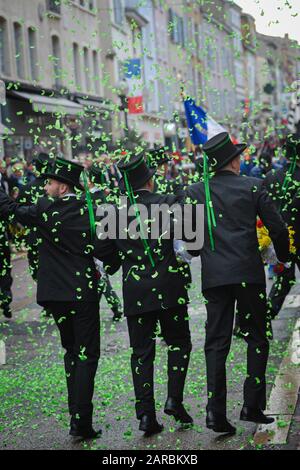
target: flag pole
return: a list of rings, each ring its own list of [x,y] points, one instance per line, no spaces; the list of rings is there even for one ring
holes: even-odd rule
[[[216,223],[213,205],[210,193],[209,182],[209,173],[208,160],[207,156],[205,152],[203,152],[203,178],[205,193],[205,199],[207,215],[207,219],[208,229],[211,247],[212,251],[215,251],[215,246],[212,227],[216,227]],[[183,82],[180,87],[181,89],[180,95],[181,95],[183,102],[184,102],[186,98],[184,88]],[[191,139],[194,144],[193,139],[191,135]]]

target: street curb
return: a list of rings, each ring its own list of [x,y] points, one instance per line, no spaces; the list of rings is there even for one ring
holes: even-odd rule
[[[268,403],[268,408],[265,413],[275,418],[274,422],[268,425],[259,425],[254,436],[254,440],[255,444],[271,445],[278,444],[286,444],[292,420],[295,413],[297,403],[300,384],[300,367],[299,369],[300,361],[300,319],[298,318],[295,324],[287,349],[287,354],[282,361],[272,389]]]

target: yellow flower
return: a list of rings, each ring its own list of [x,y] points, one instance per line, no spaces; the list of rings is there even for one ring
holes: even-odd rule
[[[296,248],[294,244],[294,237],[295,231],[294,231],[292,226],[290,226],[288,227],[289,235],[289,241],[290,243],[289,248],[289,252],[292,254],[296,254]]]
[[[269,233],[265,226],[261,226],[263,227],[257,227],[257,232],[259,247],[260,251],[261,251],[267,248],[272,242],[270,236],[269,238]]]

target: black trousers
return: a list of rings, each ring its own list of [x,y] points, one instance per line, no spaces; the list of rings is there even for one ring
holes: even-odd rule
[[[68,393],[68,400],[69,412],[71,416],[79,418],[82,424],[91,423],[93,408],[92,400],[94,389],[94,380],[100,355],[100,331],[99,308],[98,302],[48,302],[43,304],[44,307],[50,310],[60,331],[61,343],[66,352],[64,358],[65,369]]]
[[[297,264],[299,271],[300,269],[300,259],[298,254],[298,259],[292,263],[290,268],[285,268],[283,272],[277,276],[269,294],[268,302],[269,308],[269,314],[272,319],[276,317],[279,313],[286,297],[296,281],[295,270]]]
[[[265,374],[269,350],[269,345],[266,333],[266,318],[267,314],[266,291],[264,285],[247,284],[244,288],[242,285],[229,285],[207,289],[203,293],[208,303],[206,304],[207,314],[205,349],[207,376],[208,409],[226,415],[226,397],[227,393],[226,382],[226,361],[230,348],[233,326],[235,303],[236,301],[239,309],[238,314],[240,327],[248,346],[247,351],[247,377],[244,383],[244,405],[264,410],[266,405],[266,387]]]
[[[154,384],[153,376],[154,372],[155,346],[155,338],[157,330],[157,324],[160,323],[161,330],[161,334],[168,346],[168,397],[174,397],[183,402],[183,395],[185,380],[189,362],[190,354],[192,348],[187,309],[187,305],[175,308],[150,312],[140,315],[127,317],[128,326],[130,341],[130,345],[133,349],[131,357],[131,365],[136,401],[136,413],[138,420],[145,414],[155,415]]]
[[[122,305],[120,300],[117,294],[114,290],[111,284],[110,280],[108,276],[102,274],[98,284],[98,288],[99,296],[103,294],[106,299],[107,302],[113,313],[118,313],[122,312]]]
[[[0,266],[0,307],[5,308],[9,307],[9,306],[12,301],[12,293],[11,288],[13,280],[11,274],[11,256],[10,247],[8,242],[6,239],[5,241],[1,239],[0,248],[1,252],[0,257],[1,255]]]

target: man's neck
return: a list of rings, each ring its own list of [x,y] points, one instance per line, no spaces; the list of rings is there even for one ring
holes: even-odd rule
[[[231,168],[224,168],[220,170],[219,173],[226,172],[230,172],[236,175],[239,175],[240,173],[240,171],[238,172]]]
[[[60,196],[59,197],[59,198],[63,198],[71,196],[76,196],[76,194],[70,190],[71,191],[68,191],[62,195]]]

